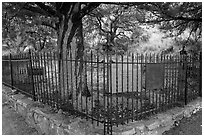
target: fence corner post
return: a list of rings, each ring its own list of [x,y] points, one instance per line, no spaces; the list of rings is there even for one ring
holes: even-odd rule
[[[184,93],[185,105],[187,105],[188,101],[188,55],[184,55],[184,62],[185,76],[185,86],[184,91],[185,89]]]
[[[33,100],[36,101],[35,91],[34,82],[33,74],[32,61],[32,55],[30,50],[30,48],[28,53],[29,55],[29,64],[30,68],[27,69],[30,69],[31,75],[31,79],[32,87],[33,91],[32,89]]]
[[[13,90],[13,85],[14,87],[13,82],[13,73],[12,60],[12,55],[10,51],[9,62],[10,62],[10,66],[11,80],[11,84]]]
[[[200,52],[199,63],[200,63],[199,76],[200,80],[199,78],[199,96],[202,97],[202,52]]]

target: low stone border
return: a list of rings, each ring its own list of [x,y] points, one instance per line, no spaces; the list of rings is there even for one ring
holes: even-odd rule
[[[18,113],[25,117],[27,123],[36,128],[40,134],[53,135],[74,135],[103,134],[103,125],[97,126],[90,121],[83,119],[65,115],[62,111],[55,113],[52,108],[48,106],[41,103],[32,101],[32,99],[27,97],[24,95],[15,91],[13,91],[9,88],[3,85],[2,86],[2,92]],[[151,117],[147,120],[144,120],[132,122],[125,125],[121,125],[117,127],[113,126],[113,134],[118,135],[161,135],[163,132],[168,130],[174,126],[174,123],[180,121],[184,117],[190,117],[194,113],[201,109],[202,103],[202,98],[198,98],[187,105],[183,107],[177,107],[169,110],[163,113],[158,114]]]
[[[144,120],[132,122],[126,125],[121,126],[121,125],[118,127],[114,127],[114,129],[113,134],[127,135],[162,135],[162,133],[169,130],[177,124],[178,124],[181,119],[185,117],[189,117],[193,114],[200,110],[202,107],[202,99],[203,98],[199,97],[198,98],[191,102],[187,105],[183,107],[176,107],[159,114],[157,114],[153,116],[148,118],[148,120]]]
[[[86,119],[81,119],[81,118],[68,115],[68,116],[60,110],[58,113],[54,112],[52,108],[51,107],[47,105],[43,105],[42,103],[36,102],[35,102],[30,98],[7,87],[3,85],[2,86],[2,92],[6,98],[18,113],[20,113],[25,119],[28,124],[36,129],[39,133],[39,134],[52,135],[77,135],[98,134],[103,134],[103,127],[101,126],[98,127],[91,123],[91,121],[87,121]]]

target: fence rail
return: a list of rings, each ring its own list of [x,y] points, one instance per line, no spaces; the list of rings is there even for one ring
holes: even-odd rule
[[[191,55],[168,55],[150,54],[146,55],[140,54],[134,54],[127,56],[121,56],[117,55],[113,56],[108,56],[90,53],[86,53],[82,61],[74,59],[72,54],[68,54],[61,59],[59,57],[56,53],[52,52],[34,53],[29,52],[16,55],[2,56],[2,62],[3,74],[2,72],[3,83],[9,85],[30,96],[35,100],[48,104],[54,107],[90,118],[98,123],[104,123],[104,134],[112,134],[112,126],[116,126],[131,121],[140,119],[152,114],[160,112],[177,105],[180,103],[185,103],[201,95],[202,72],[201,71],[201,54],[193,56]]]

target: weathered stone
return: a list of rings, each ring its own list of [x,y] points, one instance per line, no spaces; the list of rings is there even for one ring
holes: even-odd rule
[[[15,89],[12,89],[11,92],[13,93],[17,93],[19,92]]]
[[[38,124],[42,122],[44,118],[43,116],[37,113],[34,113],[34,119],[36,124]]]
[[[160,114],[157,114],[156,118],[162,121],[163,120],[172,120],[172,115],[164,113]]]
[[[10,97],[9,96],[9,101],[11,105],[11,106],[15,108],[16,101]]]
[[[198,108],[194,109],[192,113],[194,114],[202,108],[203,107],[196,107]]]
[[[26,96],[22,94],[14,94],[16,95],[12,95],[12,98],[17,101],[18,100],[23,98],[24,97]]]
[[[202,106],[202,97],[196,97],[198,98],[188,103],[188,105],[192,105],[196,107],[201,106]]]
[[[173,125],[174,121],[173,122],[172,116],[167,114],[168,115],[164,114],[167,116],[162,119],[161,120],[161,116],[160,118],[161,126],[167,126],[168,124]]]
[[[36,125],[38,122],[38,120],[37,122],[39,114],[37,113],[33,113],[33,117]]]
[[[178,113],[173,115],[172,119],[176,121],[178,121],[182,119],[184,114],[183,115],[184,111],[182,111],[178,112]]]
[[[152,130],[160,126],[161,123],[160,120],[156,119],[152,119],[154,120],[149,120],[146,124],[146,128],[147,126],[148,130]]]
[[[14,111],[18,111],[18,109],[17,105],[18,105],[16,101],[14,101],[13,108],[16,110]]]
[[[90,132],[89,125],[88,124],[83,122],[84,121],[78,121],[70,123],[68,129],[69,129],[69,133],[71,134],[84,135],[88,134],[89,130]]]
[[[58,114],[62,114],[63,112],[63,110],[61,109],[59,109]]]
[[[171,115],[173,115],[179,112],[181,112],[179,111],[183,108],[178,107],[174,107],[176,108],[173,108],[169,110],[168,110],[164,113]]]
[[[191,114],[195,108],[196,107],[194,107],[190,105],[191,106],[187,105],[189,106],[185,106],[185,111],[189,111]]]
[[[161,126],[156,129],[153,130],[157,131],[157,135],[162,135],[162,133],[164,133],[166,131],[170,130],[172,126],[168,126],[168,125],[164,127],[161,127]]]
[[[50,122],[47,118],[43,117],[41,120],[41,122],[40,120],[38,124],[40,127],[41,131],[45,134],[49,134],[50,132]]]
[[[34,113],[30,111],[28,111],[26,118],[26,122],[33,126],[35,126],[35,124]]]
[[[63,115],[57,114],[53,114],[51,118],[50,116],[50,118],[54,123],[55,124],[58,126],[61,126],[63,122],[63,121],[65,118],[65,116]]]
[[[64,135],[70,135],[69,130],[65,129],[63,131]]]
[[[39,108],[44,108],[44,104],[43,104],[39,102],[36,101],[32,103],[30,107],[31,111],[34,111]]]
[[[17,102],[25,107],[27,107],[29,105],[33,103],[33,101],[27,98],[23,99],[21,99],[17,100]]]
[[[186,117],[190,117],[191,116],[191,112],[188,108],[186,111],[185,109],[183,116]]]
[[[50,129],[49,134],[52,135],[56,135],[57,133],[57,127],[54,123],[50,122]]]
[[[131,135],[135,134],[135,128],[132,128],[132,129],[125,131],[122,132],[121,135]]]
[[[37,106],[34,110],[34,112],[38,113],[39,114],[48,118],[51,118],[53,116],[53,112],[50,111],[50,108],[47,107],[43,108],[38,108]]]
[[[136,128],[135,129],[135,134],[133,135],[141,135],[142,134],[141,130],[140,130]]]
[[[57,127],[57,135],[64,135],[64,129],[61,127]]]
[[[12,93],[12,89],[7,87],[2,84],[2,93],[7,94],[5,95]]]
[[[21,105],[20,104],[16,104],[17,106],[17,111],[24,117],[26,117],[27,113],[27,109]]]
[[[72,122],[70,122],[70,118],[65,118],[62,122],[62,127],[66,127],[65,128]]]
[[[144,132],[145,128],[146,128],[144,124],[145,123],[139,123],[135,125],[135,129],[137,130],[137,128],[140,132]]]
[[[146,135],[157,135],[158,133],[158,131],[156,130],[152,130],[154,131],[149,131],[144,134]]]

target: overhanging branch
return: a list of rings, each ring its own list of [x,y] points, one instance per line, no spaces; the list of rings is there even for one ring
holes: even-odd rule
[[[57,30],[57,27],[50,23],[44,21],[40,23],[42,24],[41,25],[49,27],[55,30]]]
[[[54,16],[61,17],[61,14],[49,6],[47,6],[41,2],[36,2],[35,4],[39,6],[39,7],[50,15]]]

